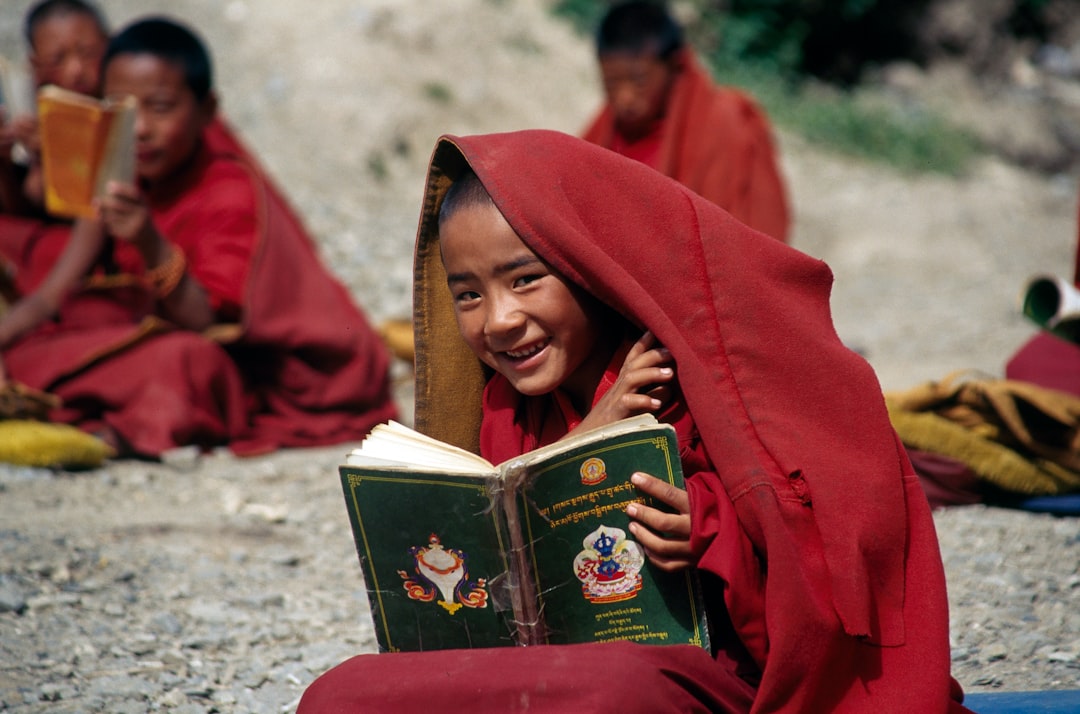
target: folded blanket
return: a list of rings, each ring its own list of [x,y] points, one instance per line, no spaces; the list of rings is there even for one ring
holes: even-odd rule
[[[979,477],[1008,492],[1027,495],[1052,495],[1080,491],[1080,397],[1014,380],[980,378],[970,373],[956,372],[939,382],[930,382],[909,390],[885,393],[891,421],[902,441],[908,447],[953,458],[965,464]]]

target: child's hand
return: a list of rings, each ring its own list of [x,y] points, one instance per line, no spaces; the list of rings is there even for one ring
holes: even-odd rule
[[[11,129],[15,141],[21,143],[25,149],[35,156],[40,154],[41,146],[40,133],[37,118],[31,115],[25,115],[12,118],[10,124]]]
[[[98,211],[107,233],[118,239],[134,244],[144,255],[150,250],[156,247],[157,237],[151,218],[149,210],[137,186],[114,181],[110,181],[107,186],[105,196],[98,200]]]
[[[629,505],[626,510],[628,516],[633,519],[629,527],[632,534],[644,549],[649,560],[662,570],[670,572],[696,566],[701,554],[692,552],[690,543],[691,523],[689,500],[686,491],[647,474],[638,472],[632,475],[631,482],[644,493],[673,507],[677,512],[670,513],[637,503]]]
[[[0,158],[7,160],[10,159],[11,151],[17,140],[14,128],[5,115],[1,106],[0,109]]]
[[[600,427],[624,418],[644,413],[658,413],[670,397],[671,391],[667,385],[674,379],[674,363],[667,349],[659,345],[651,332],[645,332],[629,350],[615,383],[590,411],[576,431]]]

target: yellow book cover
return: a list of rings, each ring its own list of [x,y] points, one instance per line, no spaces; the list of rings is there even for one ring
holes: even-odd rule
[[[105,186],[111,179],[131,183],[135,176],[134,126],[136,105],[133,97],[101,100],[48,85],[38,92],[38,116],[41,135],[42,164],[45,187],[46,210],[52,215],[70,218],[94,216],[93,200],[103,194]]]

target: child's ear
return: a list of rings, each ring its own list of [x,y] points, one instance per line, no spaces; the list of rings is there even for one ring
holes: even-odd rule
[[[218,107],[218,100],[215,92],[209,91],[200,104],[200,112],[201,118],[204,124],[209,124],[215,118]]]

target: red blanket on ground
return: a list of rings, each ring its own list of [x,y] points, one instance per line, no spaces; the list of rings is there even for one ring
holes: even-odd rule
[[[476,451],[481,433],[465,426],[482,414],[476,382],[484,373],[457,335],[438,251],[437,215],[440,198],[466,163],[472,167],[517,235],[556,270],[653,334],[671,351],[685,402],[715,473],[698,468],[689,482],[694,540],[704,553],[698,567],[723,582],[723,600],[736,636],[762,674],[751,712],[964,711],[949,672],[948,616],[943,569],[927,501],[892,429],[872,368],[837,339],[828,308],[831,274],[823,263],[759,235],[684,187],[637,163],[554,131],[441,139],[432,160],[417,245],[414,317],[417,333],[417,422],[422,431]],[[482,710],[490,702],[512,702],[504,683],[543,682],[542,691],[527,687],[528,711],[610,711],[562,704],[573,699],[543,665],[544,655],[524,650],[362,656],[345,663],[310,688],[301,711],[398,711],[375,691],[391,680],[403,691],[417,692],[424,681],[438,681],[440,708],[450,711]],[[726,657],[703,668],[674,648],[658,648],[664,669],[622,680],[631,711],[746,711],[737,694],[747,683],[733,675]],[[628,650],[570,646],[551,653],[595,674],[598,662],[611,663],[615,672]],[[649,697],[658,680],[680,683],[666,708]],[[453,663],[463,656],[474,665],[473,675],[447,679]],[[495,440],[515,448],[515,426]],[[522,703],[503,710],[525,711]]]
[[[166,238],[186,254],[189,271],[207,290],[221,317],[239,323],[238,333],[221,342],[175,328],[153,316],[153,299],[137,279],[142,261],[129,245],[116,245],[111,258],[120,275],[98,275],[64,303],[57,321],[43,326],[7,349],[3,355],[12,379],[59,394],[66,404],[54,416],[92,431],[107,426],[134,452],[153,456],[177,445],[227,443],[242,454],[284,447],[324,444],[362,438],[373,424],[395,416],[387,382],[388,353],[342,284],[321,264],[314,246],[290,207],[259,171],[223,139],[213,140],[168,191],[149,196],[155,223]],[[22,241],[21,289],[28,290],[47,272],[68,235],[49,227]]]
[[[788,241],[790,214],[784,183],[778,165],[769,123],[765,115],[750,98],[733,88],[717,86],[691,53],[686,50],[680,58],[681,70],[672,89],[664,118],[658,155],[653,167],[728,211],[742,222],[782,241]],[[583,134],[585,140],[613,149],[616,142],[614,117],[610,106],[606,104]]]

